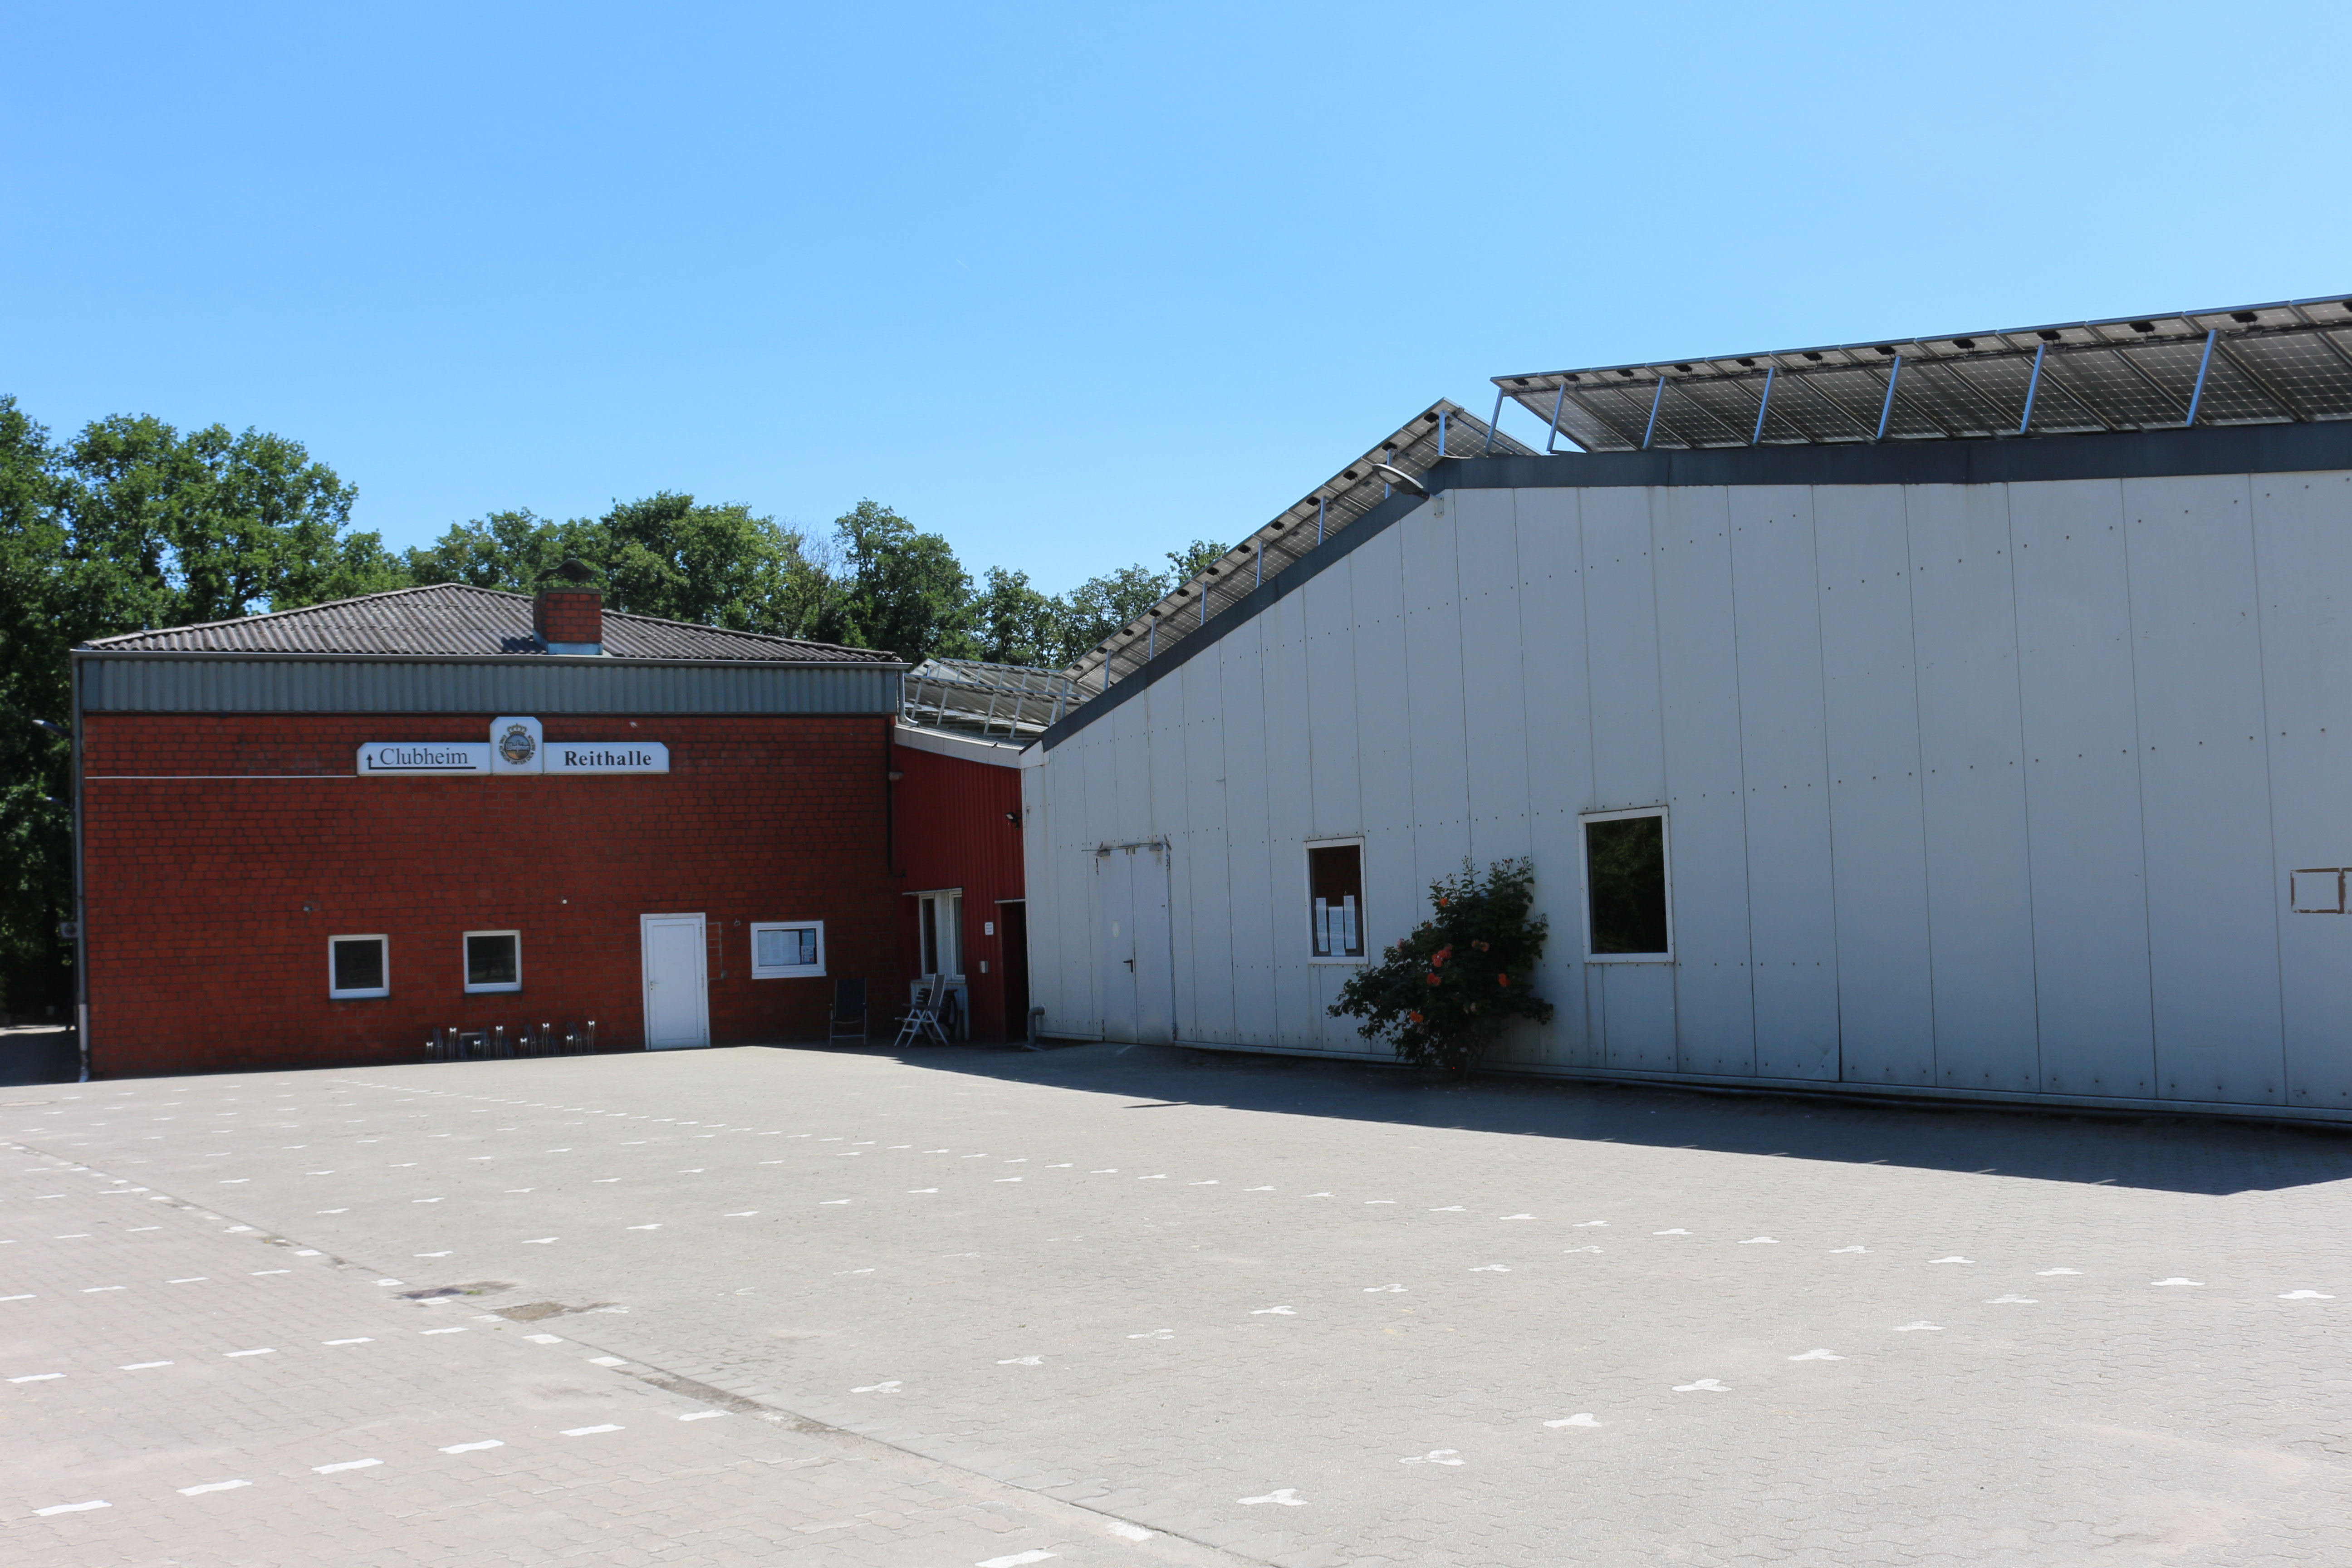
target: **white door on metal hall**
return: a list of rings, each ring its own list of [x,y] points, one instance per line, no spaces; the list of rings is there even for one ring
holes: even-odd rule
[[[1133,888],[1133,854],[1115,847],[1098,851],[1096,858],[1097,910],[1100,923],[1102,1035],[1106,1041],[1135,1042],[1137,1023],[1136,954]]]
[[[1097,903],[1101,923],[1103,1038],[1122,1042],[1171,1043],[1173,1037],[1173,988],[1169,901],[1169,847],[1164,844],[1119,845],[1097,852]]]
[[[704,917],[699,914],[641,915],[641,935],[646,1048],[654,1049],[698,1047],[709,1044]]]

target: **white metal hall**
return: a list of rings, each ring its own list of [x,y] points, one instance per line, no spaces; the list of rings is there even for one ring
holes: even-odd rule
[[[1050,1035],[1354,1056],[1385,1055],[1325,1010],[1348,977],[1424,916],[1427,884],[1465,864],[1528,857],[1551,933],[1537,984],[1557,1016],[1507,1037],[1492,1066],[1573,1076],[2352,1119],[2352,301],[2332,297],[2234,310],[1496,378],[1549,432],[1539,451],[1448,403],[1433,406],[1097,648],[1073,673],[1083,696],[1023,757],[1033,994]]]

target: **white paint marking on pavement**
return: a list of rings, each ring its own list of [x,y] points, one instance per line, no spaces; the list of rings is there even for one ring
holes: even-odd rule
[[[448,1334],[469,1331],[461,1326],[424,1331],[420,1331],[424,1334],[427,1335]]]
[[[1986,1304],[2038,1304],[2035,1299],[2025,1298],[2012,1293],[1989,1299]]]
[[[544,1333],[523,1336],[530,1343],[552,1344],[565,1342],[561,1336]]]
[[[2281,1294],[2279,1300],[2334,1300],[2334,1296],[2311,1289],[2305,1289]]]
[[[434,1258],[448,1257],[453,1255],[451,1251],[444,1250],[440,1251],[419,1253],[412,1256],[421,1258]]]
[[[1165,1340],[1173,1338],[1173,1331],[1169,1328],[1154,1331],[1129,1334],[1125,1336],[1132,1340],[1137,1339]]]
[[[719,1417],[727,1413],[722,1411],[701,1411],[683,1414],[677,1418],[681,1421],[694,1421]]]
[[[487,1439],[441,1447],[440,1451],[446,1454],[458,1454],[489,1449],[504,1446],[502,1440]]]
[[[1424,1455],[1402,1458],[1399,1462],[1410,1465],[1431,1464],[1457,1467],[1464,1464],[1458,1450],[1441,1449],[1428,1452]]]
[[[647,1231],[662,1227],[659,1222],[655,1223],[628,1226],[625,1228],[635,1230],[643,1230]]]
[[[1016,1175],[1013,1177],[994,1179],[999,1183],[1017,1183],[1023,1181],[1024,1177]]]
[[[1143,1542],[1153,1538],[1155,1532],[1142,1527],[1123,1521],[1109,1523],[1108,1527],[1112,1534],[1131,1542]]]
[[[851,1392],[859,1394],[874,1392],[893,1393],[898,1392],[901,1387],[901,1380],[887,1380],[875,1384],[854,1387]]]
[[[593,1180],[592,1184],[604,1184],[617,1182],[623,1178],[601,1178]]]
[[[37,1295],[30,1293],[5,1296],[0,1296],[0,1301],[19,1300],[37,1299]]]
[[[1262,1496],[1239,1500],[1240,1505],[1246,1506],[1271,1503],[1286,1506],[1307,1506],[1307,1500],[1297,1497],[1295,1488],[1283,1488]]]
[[[274,1349],[265,1347],[232,1352],[225,1352],[226,1358],[231,1359],[274,1353],[277,1353]]]
[[[2037,1271],[2037,1277],[2071,1276],[2080,1275],[2082,1271],[2065,1268],[2056,1268]]]
[[[1564,1418],[1541,1423],[1548,1428],[1580,1427],[1593,1427],[1602,1425],[1590,1413],[1578,1413]]]
[[[320,1215],[337,1215],[349,1212],[348,1207],[327,1209],[315,1212]]]
[[[941,1190],[936,1187],[919,1189],[910,1189],[908,1196],[921,1194],[935,1194]]]
[[[1680,1236],[1693,1234],[1686,1229],[1679,1228],[1674,1228],[1653,1232],[1653,1236]]]
[[[1496,1264],[1473,1268],[1468,1271],[1476,1272],[1483,1272],[1491,1271],[1501,1272],[1511,1271],[1509,1266]]]
[[[1536,1217],[1530,1214],[1521,1213],[1498,1216],[1506,1220],[1513,1220],[1532,1219]]]
[[[2153,1285],[2160,1287],[2172,1286],[2185,1286],[2200,1287],[2205,1283],[2180,1277],[2172,1277],[2153,1281]]]
[[[623,1430],[622,1426],[612,1424],[604,1424],[564,1430],[561,1435],[572,1436],[593,1435]]]
[[[1582,1221],[1573,1227],[1578,1228],[1600,1226],[1606,1226],[1611,1223],[1605,1220]]]
[[[625,1358],[610,1356],[599,1356],[588,1358],[591,1364],[611,1367],[626,1364]]]
[[[551,1237],[542,1238],[532,1238],[525,1240],[520,1244],[527,1245],[544,1245],[555,1243],[561,1239],[557,1237]]]
[[[1450,1212],[1466,1212],[1466,1205],[1456,1205],[1433,1208],[1427,1211],[1434,1213]]]
[[[1905,1332],[1916,1331],[1944,1331],[1941,1326],[1920,1320],[1908,1324],[1896,1326],[1892,1331]]]
[[[396,1287],[402,1285],[404,1281],[394,1279],[381,1279],[374,1283],[379,1287]]]
[[[1188,1185],[1221,1184],[1219,1181],[1214,1179],[1189,1182]]]
[[[173,1361],[156,1361],[135,1363],[128,1363],[121,1366],[119,1370],[145,1370],[173,1365]]]
[[[1845,1359],[1841,1355],[1825,1349],[1817,1349],[1788,1357],[1790,1362],[1817,1361],[1836,1361]]]
[[[1931,1264],[1972,1264],[1974,1260],[1958,1256],[1949,1256],[1930,1260]]]
[[[371,1342],[374,1342],[372,1337],[356,1337],[325,1342],[321,1343],[330,1346],[339,1346]]]
[[[1366,1206],[1394,1205],[1399,1200],[1366,1200]]]
[[[12,1384],[23,1384],[60,1379],[67,1375],[61,1373],[50,1373],[13,1377],[6,1380]]]
[[[1868,1249],[1861,1246],[1850,1246],[1831,1250],[1832,1255],[1841,1254],[1860,1254],[1866,1253]]]
[[[1265,1185],[1244,1189],[1250,1192],[1269,1192],[1276,1190],[1273,1185]]]
[[[1692,1384],[1674,1386],[1675,1392],[1707,1391],[1712,1392],[1729,1392],[1730,1388],[1718,1380],[1711,1377],[1699,1379]]]
[[[1000,1360],[995,1363],[999,1365],[1021,1365],[1034,1366],[1043,1364],[1043,1355],[1029,1355]]]
[[[1741,1242],[1740,1245],[1777,1244],[1777,1239],[1769,1237],[1757,1237]]]
[[[1151,1180],[1164,1180],[1169,1178],[1166,1173],[1157,1173],[1135,1178],[1139,1181]]]
[[[1118,1168],[1105,1168],[1092,1171],[1088,1173],[1119,1173]]]
[[[249,1480],[233,1479],[178,1489],[181,1496],[194,1496],[244,1488],[252,1484]]]
[[[126,1289],[127,1287],[118,1285],[106,1287],[86,1288],[81,1293],[99,1293]]]
[[[254,1276],[280,1275],[291,1273],[291,1269],[279,1268],[272,1269],[251,1271]]]
[[[340,1462],[313,1468],[314,1473],[328,1474],[374,1467],[383,1463],[382,1459],[371,1458],[358,1460]]]
[[[101,1499],[72,1504],[53,1505],[34,1510],[37,1517],[47,1517],[59,1514],[109,1508],[112,1504]]]
[[[835,1277],[840,1277],[853,1275],[869,1274],[876,1271],[874,1268],[868,1267],[847,1270],[835,1271]]]
[[[1055,1558],[1058,1553],[1039,1550],[1031,1550],[981,1561],[975,1568],[1024,1568],[1027,1565]]]
[[[836,1200],[823,1200],[819,1206],[829,1206],[851,1204],[852,1200],[846,1198]]]
[[[1249,1315],[1296,1315],[1295,1307],[1287,1305],[1280,1305],[1263,1309],[1254,1310]]]

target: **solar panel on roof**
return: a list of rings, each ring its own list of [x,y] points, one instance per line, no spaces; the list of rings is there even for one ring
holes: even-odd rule
[[[1703,359],[1496,376],[1499,391],[1546,423],[1549,450],[1563,438],[1588,450],[1684,449],[2133,431],[2187,426],[2352,419],[2352,298],[2325,297],[2231,309]]]

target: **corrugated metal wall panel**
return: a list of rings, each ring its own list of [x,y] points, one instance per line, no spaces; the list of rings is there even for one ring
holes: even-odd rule
[[[867,713],[897,711],[900,675],[895,670],[605,663],[320,660],[295,658],[211,659],[95,657],[83,658],[85,710],[95,712]]]
[[[1523,772],[1540,903],[1553,921],[1542,990],[1559,1008],[1543,1066],[1704,1082],[1843,1082],[1853,1089],[2352,1114],[2352,1054],[2340,1005],[2352,992],[2352,918],[2285,912],[2287,870],[2352,863],[2340,806],[2352,666],[2343,590],[2352,476],[2334,472],[2222,482],[2201,478],[1954,486],[1518,492],[1519,664],[1528,676]],[[1507,638],[1478,618],[1507,565],[1500,506],[1456,510],[1450,589],[1442,531],[1413,521],[1368,539],[1312,591],[1265,606],[1167,680],[1070,736],[1026,773],[1040,848],[1031,920],[1060,1025],[1099,1016],[1102,911],[1091,906],[1093,846],[1178,833],[1188,863],[1223,853],[1226,874],[1186,882],[1192,1040],[1297,1050],[1301,837],[1362,831],[1371,944],[1391,942],[1418,916],[1423,867],[1458,854],[1466,821],[1480,859],[1504,852],[1512,784]],[[1578,813],[1670,800],[1675,963],[1585,963]],[[1320,1048],[1353,1045],[1334,1024]]]

